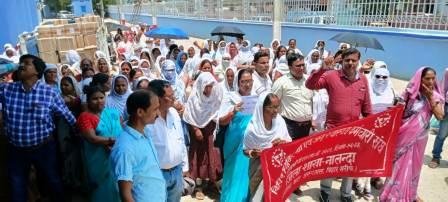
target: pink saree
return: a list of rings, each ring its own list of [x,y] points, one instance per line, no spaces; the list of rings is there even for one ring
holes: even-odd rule
[[[411,202],[416,200],[417,196],[417,190],[422,166],[424,158],[424,153],[428,137],[429,124],[432,113],[427,99],[419,93],[422,72],[424,67],[419,69],[411,80],[402,96],[406,102],[406,106],[403,118],[403,123],[398,133],[392,176],[387,178],[380,196],[380,201],[389,202]],[[436,82],[433,94],[434,98],[440,102],[443,102],[443,97],[441,97],[439,87]]]

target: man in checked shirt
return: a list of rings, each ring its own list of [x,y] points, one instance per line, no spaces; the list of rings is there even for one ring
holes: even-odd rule
[[[0,84],[0,102],[2,106],[3,122],[9,142],[8,147],[8,156],[10,157],[7,162],[8,172],[8,176],[11,187],[11,201],[23,202],[27,201],[27,185],[30,167],[33,164],[37,171],[42,174],[50,189],[51,196],[53,201],[64,201],[64,197],[61,178],[59,175],[57,163],[57,150],[55,138],[53,134],[55,127],[53,116],[61,116],[65,118],[70,125],[74,125],[76,120],[64,103],[60,95],[49,86],[39,81],[42,76],[46,66],[43,60],[33,55],[22,55],[19,61],[20,66],[18,70],[19,82]]]

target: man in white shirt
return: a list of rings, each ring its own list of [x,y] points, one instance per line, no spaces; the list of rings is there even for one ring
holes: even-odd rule
[[[272,81],[270,77],[268,76],[269,68],[269,56],[270,55],[265,52],[257,52],[254,56],[254,60],[253,62],[255,66],[255,70],[253,74],[253,80],[254,80],[252,89],[253,93],[259,95],[266,91],[270,91],[272,87]]]
[[[157,152],[162,172],[166,182],[167,202],[179,202],[181,198],[183,190],[183,174],[189,170],[188,163],[188,155],[185,143],[181,119],[178,113],[174,107],[173,108],[175,99],[174,92],[169,82],[164,80],[153,80],[148,84],[148,88],[158,96],[160,105],[159,110],[159,115],[155,122],[146,126],[146,128],[151,136]]]
[[[293,140],[308,136],[312,125],[312,105],[313,91],[305,87],[305,83],[307,78],[305,74],[305,68],[304,57],[298,54],[293,53],[287,56],[289,70],[290,70],[288,74],[284,75],[277,80],[275,82],[272,89],[273,93],[279,97],[281,101],[281,109],[280,113],[286,122],[289,134]]]

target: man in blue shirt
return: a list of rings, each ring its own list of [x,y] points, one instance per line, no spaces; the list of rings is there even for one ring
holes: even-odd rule
[[[149,134],[145,134],[144,129],[146,125],[154,123],[157,116],[159,105],[158,97],[150,91],[144,90],[139,90],[131,94],[128,98],[126,103],[127,111],[129,115],[129,120],[127,125],[124,129],[122,134],[117,138],[111,154],[112,168],[119,187],[121,200],[124,202],[132,201],[141,202],[149,201],[154,202],[166,202],[166,194],[165,181],[160,168],[156,150]]]
[[[9,142],[8,147],[8,175],[11,185],[12,194],[11,201],[27,201],[27,185],[30,166],[32,165],[46,178],[45,180],[50,188],[53,201],[64,201],[63,187],[58,167],[56,142],[53,134],[55,127],[53,116],[63,116],[71,126],[76,122],[74,117],[66,106],[61,96],[51,87],[39,81],[42,76],[46,66],[43,60],[33,55],[22,55],[19,60],[20,65],[18,71],[19,82],[0,84],[0,102],[2,106],[2,110],[3,120]]]

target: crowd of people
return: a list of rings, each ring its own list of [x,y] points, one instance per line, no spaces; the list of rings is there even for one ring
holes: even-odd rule
[[[19,69],[4,76],[0,89],[0,100],[2,112],[2,124],[8,140],[8,177],[11,189],[11,201],[28,201],[29,174],[31,166],[37,171],[37,180],[45,183],[46,189],[38,189],[56,201],[66,201],[68,190],[76,190],[87,194],[90,201],[180,201],[183,195],[191,195],[201,201],[207,196],[225,201],[262,201],[255,194],[262,180],[259,156],[263,150],[292,141],[384,111],[396,104],[405,104],[403,123],[399,131],[392,175],[385,180],[378,178],[342,178],[341,201],[353,201],[352,191],[368,200],[373,199],[371,187],[381,190],[380,201],[420,201],[417,190],[431,115],[443,121],[434,146],[434,158],[429,166],[436,168],[440,163],[440,154],[448,127],[444,112],[448,79],[438,84],[435,70],[425,66],[418,70],[403,93],[396,92],[393,88],[388,67],[385,62],[371,59],[361,62],[361,52],[344,43],[334,52],[325,48],[325,41],[319,40],[308,54],[299,50],[295,39],[290,39],[286,45],[276,39],[268,46],[239,38],[235,41],[196,41],[192,47],[184,47],[164,39],[150,39],[137,30],[124,32],[120,29],[114,37],[116,61],[106,57],[100,50],[95,53],[95,61],[81,57],[74,49],[67,54],[68,64],[47,64],[39,57],[27,54],[20,56],[11,45],[6,46],[3,57],[19,64]],[[319,201],[329,201],[333,179],[322,179]],[[303,194],[298,187],[294,194]],[[254,101],[251,106],[245,102]]]

